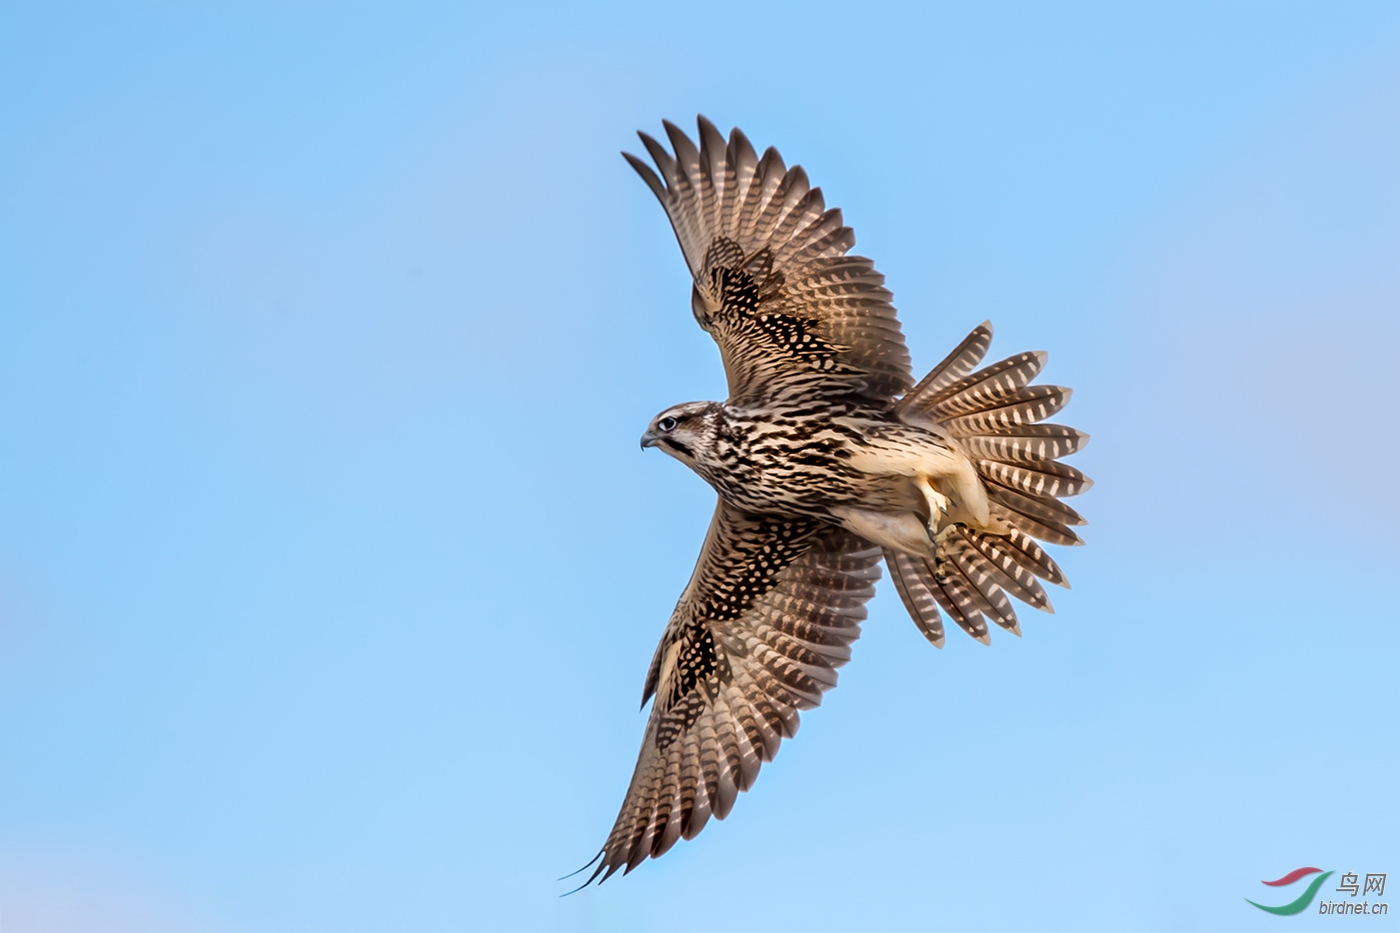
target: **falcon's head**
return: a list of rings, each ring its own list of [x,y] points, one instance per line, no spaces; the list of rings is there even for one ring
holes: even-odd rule
[[[641,439],[641,448],[656,447],[694,469],[705,460],[714,447],[723,415],[722,406],[716,402],[691,402],[672,407],[658,414],[652,421]]]

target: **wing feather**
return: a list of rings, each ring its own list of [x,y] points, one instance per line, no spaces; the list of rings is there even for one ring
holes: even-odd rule
[[[731,402],[757,402],[777,396],[843,394],[883,410],[912,384],[908,353],[884,280],[867,258],[846,255],[856,239],[838,209],[827,209],[821,189],[812,186],[801,166],[787,167],[774,148],[758,158],[748,139],[736,129],[727,141],[704,116],[698,118],[698,145],[673,123],[663,123],[671,149],[644,133],[639,135],[655,169],[636,156],[623,154],[665,208],[695,283],[692,305],[701,324],[719,344],[729,383]]]
[[[800,710],[813,708],[836,682],[836,670],[848,657],[879,572],[880,550],[848,533],[814,521],[787,521],[748,516],[722,503],[717,508],[697,566],[663,636],[648,682],[654,701],[633,778],[590,883],[665,852],[680,838],[693,838],[710,818],[727,817],[739,791],[750,789],[762,763],[775,757],[781,741],[797,733]]]

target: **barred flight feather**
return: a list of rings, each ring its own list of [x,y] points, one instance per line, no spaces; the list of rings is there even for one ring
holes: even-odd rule
[[[1000,536],[982,535],[970,529],[964,529],[962,535],[982,558],[995,584],[1009,595],[1039,610],[1053,613],[1053,608],[1043,587],[1034,574],[1015,563],[1014,558],[1007,557],[994,543]]]
[[[661,854],[678,839],[698,832],[710,815],[721,819],[729,813],[738,792],[750,788],[762,762],[772,760],[781,741],[797,733],[800,710],[818,705],[823,692],[835,684],[835,668],[845,661],[879,574],[880,550],[836,529],[809,533],[802,548],[741,611],[727,618],[695,616],[706,606],[729,604],[712,596],[736,572],[725,563],[763,548],[767,525],[721,504],[717,509],[697,569],[662,639],[660,683],[672,682],[676,654],[665,649],[698,623],[713,633],[714,651],[724,653],[726,678],[715,674],[672,702],[658,690],[632,782],[590,882],[630,870],[647,857]]]
[[[731,401],[754,401],[784,391],[795,379],[821,372],[830,390],[851,393],[885,404],[912,385],[909,356],[884,281],[867,258],[845,255],[856,240],[837,209],[827,209],[819,188],[811,187],[801,167],[788,168],[772,148],[759,160],[748,140],[736,128],[726,144],[714,125],[700,117],[698,146],[673,124],[664,123],[671,151],[647,134],[639,134],[655,168],[634,156],[624,154],[664,207],[695,281],[697,319],[718,343],[730,384]],[[784,333],[810,335],[819,342],[821,353],[801,353],[781,344],[753,340],[752,320],[791,319],[793,323]],[[741,281],[756,274],[764,280],[753,305],[732,303],[713,284],[718,281]],[[745,261],[753,257],[765,258],[758,273]]]
[[[1002,585],[1009,591],[1014,592],[1018,599],[1046,612],[1053,613],[1053,607],[1038,578],[1042,576],[1031,566],[1032,560],[1013,544],[1009,535],[993,535],[966,529],[963,533],[995,567],[999,569],[1016,584],[1015,589],[1004,581]]]
[[[971,435],[958,438],[960,443],[974,457],[1011,463],[1034,463],[1039,461],[1059,459],[1077,452],[1087,441],[1087,435],[1072,429],[1044,431],[1040,429],[1059,429],[1063,426],[1048,424],[1025,425],[1016,435]]]
[[[921,406],[925,400],[940,392],[943,388],[971,372],[982,360],[990,346],[993,334],[993,329],[990,321],[986,321],[973,330],[949,355],[929,372],[899,403],[896,410],[900,412]]]
[[[1005,486],[1033,496],[1072,496],[1081,493],[1091,485],[1091,481],[1081,472],[1070,466],[1053,461],[1041,461],[1032,468],[1026,465],[987,460],[978,460],[973,464],[982,475]]]
[[[943,425],[957,437],[978,434],[1016,434],[1023,427],[1043,420],[1059,411],[1070,399],[1071,389],[1044,384],[1023,388],[998,401],[995,407],[947,420]]]
[[[948,550],[949,559],[953,561],[964,580],[978,597],[977,601],[979,610],[998,625],[1019,636],[1021,632],[1014,608],[999,584],[999,573],[962,534],[958,534]]]
[[[921,405],[922,410],[939,418],[992,409],[1013,396],[1017,390],[1027,385],[1043,368],[1047,355],[1043,352],[1027,352],[1004,360],[968,376],[928,397]]]
[[[979,596],[974,587],[955,570],[945,567],[942,576],[932,573],[932,568],[928,568],[934,582],[933,592],[936,600],[954,622],[972,637],[984,644],[990,644],[990,634],[979,605]]]
[[[1082,539],[1069,527],[1059,523],[1044,521],[1006,508],[1008,524],[1016,530],[1045,542],[1063,546],[1077,546],[1083,543]]]
[[[1071,526],[1081,526],[1087,523],[1078,512],[1057,498],[1031,495],[1003,486],[992,479],[984,483],[990,496],[1009,508],[1020,513],[1043,521]]]
[[[923,560],[900,551],[884,548],[884,556],[897,590],[907,610],[918,628],[935,647],[942,648],[945,640],[945,633],[933,591],[934,584],[932,574],[926,567]]]
[[[1039,578],[1051,583],[1068,589],[1069,585],[1063,573],[1056,563],[1038,544],[1034,539],[1022,532],[1013,529],[1010,533],[1002,537],[1009,551],[1015,555],[1018,563],[1030,570]]]
[[[1042,351],[1026,351],[983,366],[963,374],[958,378],[944,380],[937,390],[929,391],[922,396],[921,403],[928,406],[934,406],[974,389],[979,385],[995,380],[1004,373],[1032,368],[1029,377],[1020,381],[1019,385],[1026,385],[1043,367],[1047,355]],[[975,329],[969,337],[976,335],[986,324]],[[985,350],[978,356],[985,357]]]

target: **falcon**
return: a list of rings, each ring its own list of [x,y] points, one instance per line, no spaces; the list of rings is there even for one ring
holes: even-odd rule
[[[946,633],[939,609],[971,637],[990,644],[991,625],[1021,634],[1012,599],[1053,612],[1042,581],[1068,586],[1060,569],[1038,542],[1076,546],[1081,515],[1060,500],[1089,488],[1090,479],[1058,460],[1082,448],[1088,435],[1046,420],[1068,403],[1069,388],[1033,384],[1047,354],[1028,351],[979,369],[993,336],[990,322],[978,326],[917,384],[889,291],[869,259],[849,254],[855,235],[798,166],[788,167],[772,147],[761,156],[737,128],[725,139],[703,115],[698,120],[698,145],[673,123],[664,123],[670,149],[644,133],[638,134],[654,165],[622,153],[664,207],[693,278],[691,312],[720,347],[729,399],[671,406],[653,419],[640,440],[687,465],[715,489],[719,498],[697,565],[666,626],[647,673],[641,701],[654,700],[630,788],[587,884],[630,870],[700,832],[712,816],[721,820],[799,724],[799,711],[816,706],[848,658],[883,561],[911,618],[928,640],[941,648]]]

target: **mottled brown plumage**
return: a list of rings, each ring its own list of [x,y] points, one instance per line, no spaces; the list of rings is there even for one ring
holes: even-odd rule
[[[691,312],[719,346],[729,384],[728,401],[678,404],[656,416],[641,441],[683,461],[716,489],[719,501],[694,574],[671,616],[647,675],[642,698],[654,701],[632,782],[589,882],[630,869],[700,831],[711,815],[722,819],[798,724],[798,711],[817,705],[849,654],[884,559],[906,608],[926,638],[940,647],[945,636],[939,607],[975,639],[990,641],[989,622],[1020,635],[1011,597],[1052,612],[1040,580],[1067,586],[1057,565],[1033,539],[1078,545],[1079,514],[1059,500],[1090,485],[1081,472],[1055,461],[1082,448],[1087,436],[1071,428],[1042,422],[1069,401],[1069,389],[1030,384],[1045,363],[1045,353],[1024,353],[978,370],[992,338],[989,323],[978,327],[917,385],[885,282],[867,258],[847,255],[855,236],[798,167],[788,168],[771,147],[760,157],[737,128],[727,140],[701,116],[698,147],[677,126],[664,124],[672,150],[640,133],[654,166],[623,153],[665,208],[693,277]]]

